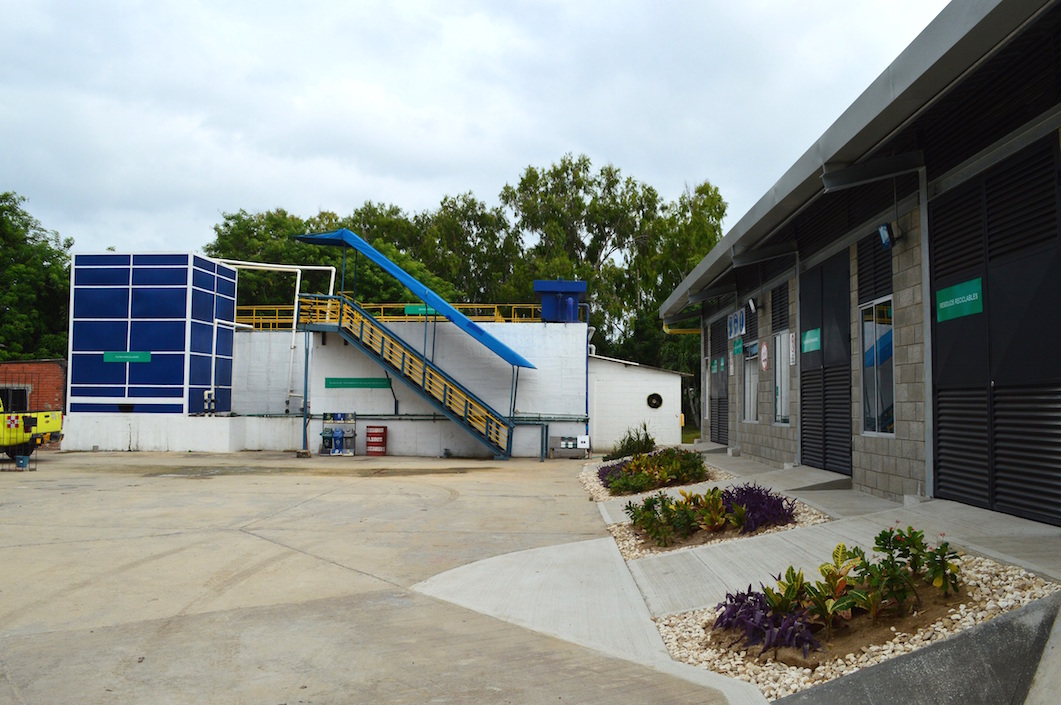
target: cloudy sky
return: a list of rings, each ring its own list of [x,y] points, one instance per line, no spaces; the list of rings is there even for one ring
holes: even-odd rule
[[[210,241],[223,213],[281,208],[306,217],[324,209],[346,215],[367,200],[394,204],[411,213],[435,208],[443,196],[468,192],[494,206],[505,183],[515,184],[526,166],[548,167],[567,153],[589,155],[596,168],[608,162],[672,200],[687,186],[710,180],[730,205],[727,225],[733,225],[947,3],[940,0],[660,0],[656,2],[581,0],[320,0],[316,2],[161,0],[0,0],[0,189],[27,197],[24,206],[44,227],[75,239],[74,252],[197,250]]]

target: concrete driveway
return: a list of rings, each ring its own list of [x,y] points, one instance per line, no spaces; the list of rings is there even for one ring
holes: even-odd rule
[[[0,703],[547,703],[720,703],[737,701],[665,661],[643,663],[577,644],[433,597],[414,586],[456,568],[512,553],[537,575],[536,548],[610,545],[600,514],[577,482],[580,462],[431,460],[391,458],[296,458],[279,452],[212,455],[41,452],[36,472],[0,473]],[[620,622],[628,610],[611,608],[609,584],[631,580],[609,565],[591,593],[560,607],[574,613],[587,603],[587,644],[612,609]],[[567,594],[555,593],[535,609],[547,613]]]

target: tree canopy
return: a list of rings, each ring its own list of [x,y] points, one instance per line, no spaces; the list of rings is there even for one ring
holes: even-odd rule
[[[23,208],[24,198],[12,192],[0,193],[0,313],[0,360],[65,358],[67,353],[70,250],[73,244],[72,238],[61,239],[57,232],[47,230]]]
[[[242,211],[227,215],[215,228],[216,239],[203,250],[213,256],[262,262],[341,265],[342,249],[312,246],[294,241],[294,235],[347,228],[358,234],[444,298],[455,303],[525,303],[534,301],[534,279],[579,279],[586,282],[590,319],[598,352],[664,368],[694,373],[693,386],[699,388],[699,337],[666,335],[657,316],[658,307],[721,237],[726,205],[715,186],[706,181],[682,193],[675,202],[665,201],[653,187],[624,175],[611,163],[595,170],[588,157],[567,155],[546,168],[528,166],[514,185],[505,185],[499,195],[500,206],[490,207],[470,193],[444,197],[437,209],[410,214],[395,205],[367,202],[346,217],[327,212],[304,218],[279,210],[253,214]],[[356,276],[358,300],[375,303],[410,301],[404,288],[362,259],[356,265],[347,259],[347,291]],[[240,276],[240,303],[272,304],[289,302],[293,281],[247,271]],[[308,276],[305,290],[323,291],[323,281]]]

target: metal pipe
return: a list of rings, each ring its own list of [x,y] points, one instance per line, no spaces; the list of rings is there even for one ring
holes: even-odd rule
[[[923,330],[923,351],[925,455],[925,496],[934,497],[934,416],[932,366],[932,317],[934,313],[934,298],[931,294],[929,247],[928,190],[926,168],[918,169],[919,185],[919,217],[920,241]]]

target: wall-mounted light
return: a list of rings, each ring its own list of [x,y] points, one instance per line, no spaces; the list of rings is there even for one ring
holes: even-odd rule
[[[883,250],[890,250],[898,240],[901,239],[901,235],[895,235],[889,222],[878,226],[878,232]]]
[[[756,313],[757,308],[756,305],[754,298],[750,298],[748,301],[748,306],[752,314]]]

